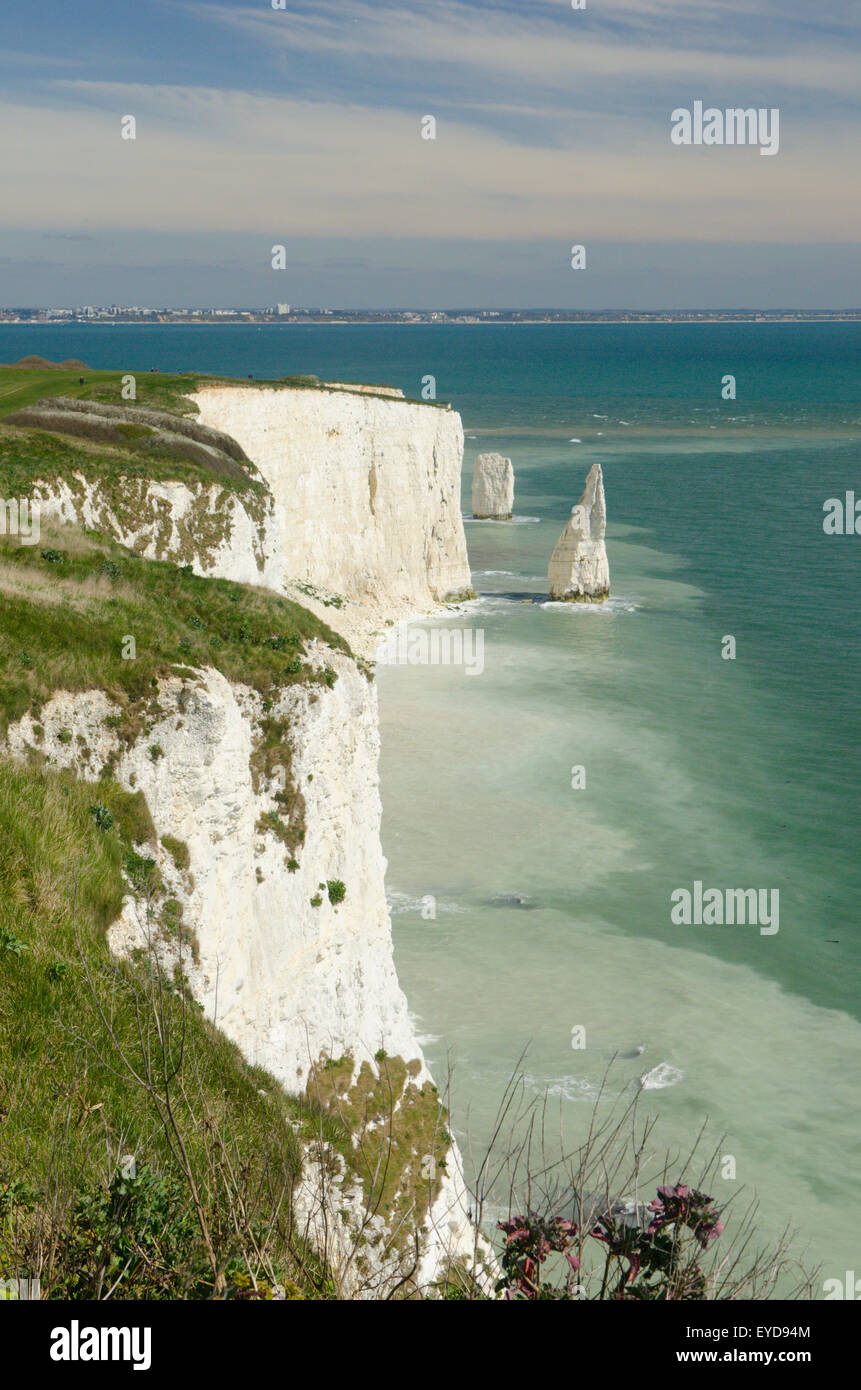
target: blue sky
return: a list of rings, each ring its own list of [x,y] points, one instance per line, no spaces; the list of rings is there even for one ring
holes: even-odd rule
[[[325,306],[854,307],[861,304],[858,67],[861,7],[838,0],[815,6],[791,0],[591,0],[581,12],[565,0],[491,4],[468,0],[316,0],[273,11],[271,0],[150,0],[123,4],[77,0],[73,6],[25,6],[5,14],[0,43],[0,303],[268,304],[278,300]],[[670,113],[699,99],[707,105],[780,108],[780,152],[764,159],[756,148],[678,148],[669,141]],[[571,244],[587,245],[586,270],[569,269]],[[135,142],[120,139],[120,118],[131,113],[138,123]],[[270,269],[270,248],[287,245],[287,270]],[[421,117],[437,120],[437,140],[421,140]]]

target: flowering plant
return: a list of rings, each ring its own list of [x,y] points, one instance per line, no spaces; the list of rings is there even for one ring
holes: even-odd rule
[[[677,1300],[703,1299],[706,1295],[706,1279],[688,1235],[689,1231],[698,1250],[705,1250],[725,1230],[712,1197],[681,1183],[657,1188],[657,1197],[646,1205],[614,1203],[589,1216],[580,1232],[577,1222],[551,1214],[543,1215],[532,1210],[497,1225],[506,1236],[501,1261],[503,1275],[496,1287],[508,1299],[567,1299],[584,1294],[580,1285],[572,1292],[572,1275],[581,1269],[581,1258],[571,1250],[578,1236],[591,1238],[605,1247],[605,1261],[598,1299]],[[564,1255],[568,1268],[564,1285],[555,1285],[542,1276],[542,1267],[552,1252]]]

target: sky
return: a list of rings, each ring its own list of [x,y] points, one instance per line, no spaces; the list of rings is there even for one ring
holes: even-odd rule
[[[0,51],[0,305],[266,306],[277,302],[335,308],[855,308],[861,306],[861,83],[858,79],[861,6],[853,0],[588,0],[576,11],[569,0],[298,0],[276,10],[270,0],[76,0],[73,5],[19,5],[4,0]],[[676,145],[670,139],[673,111],[705,106],[779,110],[779,152],[767,158],[756,145]],[[574,244],[586,246],[585,268],[570,268]],[[272,247],[286,247],[286,268],[272,269]],[[121,138],[126,116],[135,117],[135,140]],[[434,117],[436,139],[421,138],[427,116]]]

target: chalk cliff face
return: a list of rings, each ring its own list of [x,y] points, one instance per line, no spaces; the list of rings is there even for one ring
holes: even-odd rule
[[[432,609],[440,601],[461,599],[470,593],[470,576],[460,505],[463,430],[459,415],[444,408],[350,390],[204,386],[194,394],[200,421],[233,436],[256,466],[272,491],[283,582],[297,581],[362,605],[369,613],[384,619]]]
[[[160,840],[154,853],[167,891],[182,908],[182,927],[196,950],[184,965],[194,996],[251,1061],[266,1067],[292,1091],[302,1091],[322,1055],[377,1067],[379,1049],[410,1064],[410,1086],[431,1082],[394,968],[381,843],[376,691],[350,657],[327,647],[324,660],[337,677],[332,686],[286,685],[265,710],[257,693],[210,668],[162,679],[147,732],[128,746],[114,729],[116,710],[103,692],[57,693],[38,712],[8,729],[8,745],[19,756],[32,749],[94,781],[107,763],[125,788],[144,793]],[[265,585],[322,611],[326,621],[343,629],[341,602],[351,608],[356,633],[468,593],[470,579],[460,507],[463,432],[456,413],[366,391],[224,386],[197,392],[201,421],[234,436],[257,467],[271,493],[184,482],[67,478],[40,485],[44,514],[109,532],[140,555],[191,564],[198,573]],[[471,1264],[476,1242],[457,1147],[452,1143],[424,1218],[417,1279],[437,1279],[452,1256]],[[116,952],[129,951],[153,935],[152,919],[131,892],[109,937]],[[304,802],[305,841],[294,856],[276,830],[287,778]],[[330,1211],[317,1212],[310,1182],[308,1216],[317,1232],[331,1232],[359,1198],[335,1191]],[[289,769],[268,766],[258,755],[274,720],[285,729],[291,752]],[[163,838],[187,845],[188,865],[179,867]],[[382,1281],[391,1265],[390,1242],[377,1267]]]
[[[138,475],[100,479],[75,475],[36,482],[32,494],[41,500],[43,515],[103,530],[143,556],[191,564],[196,573],[269,587],[301,602],[346,636],[357,651],[371,656],[376,644],[369,635],[385,624],[473,595],[460,504],[463,431],[459,414],[444,408],[408,401],[395,389],[334,385],[316,388],[223,386],[203,387],[194,395],[201,425],[218,425],[240,443],[270,491],[182,481],[152,481]]]
[[[550,559],[548,574],[551,599],[569,602],[601,602],[609,596],[609,568],[605,545],[606,507],[601,466],[596,463],[590,470],[580,502],[575,506]]]
[[[283,768],[264,776],[254,758],[264,735],[264,711],[258,694],[210,668],[162,680],[156,697],[159,713],[137,742],[122,746],[114,726],[119,708],[101,691],[57,692],[34,718],[29,713],[8,730],[8,748],[19,756],[38,749],[51,766],[67,767],[94,783],[109,760],[122,787],[145,795],[159,839],[158,846],[139,845],[140,853],[156,858],[167,896],[181,907],[182,931],[195,949],[182,963],[191,988],[206,1012],[254,1064],[262,1065],[294,1092],[302,1092],[321,1057],[352,1056],[356,1073],[364,1062],[376,1071],[380,1049],[411,1064],[409,1085],[420,1087],[431,1081],[394,968],[381,845],[376,691],[347,656],[327,648],[325,661],[338,676],[332,687],[286,686],[265,711],[266,727],[279,720],[290,731],[290,777],[304,799],[305,840],[295,860],[265,818],[280,809],[274,795],[286,785]],[[417,1278],[423,1284],[439,1277],[452,1257],[472,1264],[476,1241],[457,1148],[452,1144],[426,1211]],[[343,1264],[346,1291],[358,1288],[358,1273],[349,1267],[356,1229],[365,1230],[360,1191],[352,1179],[322,1198],[315,1181],[316,1160],[312,1155],[298,1197],[316,1235]],[[164,936],[160,906],[130,894],[108,937],[117,954],[154,945],[169,967],[177,946]],[[398,1274],[400,1255],[382,1216],[365,1235],[364,1294]],[[187,847],[188,861],[180,867],[164,838]],[[333,883],[344,884],[343,901],[333,901]]]
[[[254,754],[262,737],[260,696],[211,669],[161,682],[157,699],[161,714],[137,743],[122,749],[108,719],[116,711],[102,692],[57,693],[39,714],[40,732],[29,714],[8,732],[12,751],[40,747],[53,765],[74,767],[82,777],[97,778],[103,763],[115,753],[115,776],[125,788],[144,793],[158,834],[184,842],[189,852],[189,881],[177,877],[168,852],[159,851],[159,864],[183,904],[183,923],[196,936],[200,955],[192,971],[195,993],[210,1015],[253,1061],[273,1072],[292,1091],[303,1089],[311,1060],[351,1052],[357,1063],[372,1059],[379,1048],[408,1060],[422,1056],[394,970],[381,845],[376,691],[346,655],[327,649],[326,664],[338,674],[333,687],[286,686],[266,711],[267,721],[282,721],[290,736],[292,780],[304,799],[305,839],[292,872],[285,866],[291,852],[266,825],[265,815],[279,810],[273,794],[284,786],[283,768],[270,777],[255,775]],[[138,919],[133,912],[112,931],[112,944],[120,950],[137,945]],[[328,881],[343,882],[347,894],[336,907],[329,901]],[[155,745],[163,754],[154,760],[149,751]]]
[[[478,519],[510,520],[513,515],[514,487],[514,474],[511,460],[497,453],[484,453],[476,457],[472,488],[472,502],[473,516]]]
[[[262,493],[230,491],[218,485],[131,477],[103,480],[75,476],[36,483],[31,491],[43,518],[73,523],[111,535],[123,545],[147,559],[162,559],[191,564],[198,574],[277,589],[281,576],[271,498]]]

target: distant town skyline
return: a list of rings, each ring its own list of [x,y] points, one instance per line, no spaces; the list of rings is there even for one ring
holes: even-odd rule
[[[292,306],[245,307],[87,306],[0,308],[0,325],[86,325],[132,323],[142,324],[235,322],[280,325],[316,323],[401,323],[405,324],[482,323],[531,323],[720,322],[796,322],[861,321],[861,308],[802,310],[789,308],[765,309],[754,306],[723,310],[695,309],[636,310],[632,309],[557,309],[539,306],[524,309],[506,308],[449,307],[432,311],[390,307],[359,309]]]
[[[858,64],[861,12],[846,0],[830,0],[826,11],[795,0],[620,0],[574,9],[569,0],[417,0],[298,0],[276,9],[270,0],[145,0],[120,10],[105,0],[81,0],[48,20],[38,7],[21,7],[5,16],[2,40],[0,302],[7,305],[125,304],[223,307],[287,302],[349,309],[471,307],[662,310],[851,307],[861,302]],[[678,145],[671,140],[674,112],[737,112],[715,144]],[[751,118],[745,147],[743,113],[779,113],[779,146],[765,159]],[[571,269],[574,246],[584,247],[584,268]],[[271,268],[277,246],[284,246],[284,269]]]

